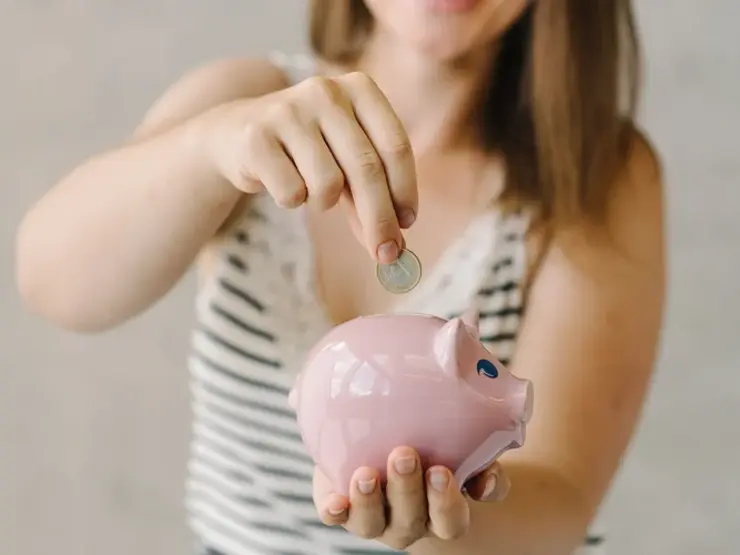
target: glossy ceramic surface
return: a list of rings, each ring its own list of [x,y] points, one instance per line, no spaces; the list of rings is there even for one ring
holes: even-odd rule
[[[295,410],[305,446],[321,470],[332,480],[337,492],[347,494],[352,473],[361,465],[378,468],[384,480],[388,454],[396,447],[406,445],[418,450],[425,468],[439,463],[453,470],[460,485],[489,465],[505,451],[523,445],[526,425],[532,414],[533,392],[531,383],[513,375],[487,351],[477,338],[477,320],[469,316],[447,320],[430,316],[409,314],[361,317],[333,328],[310,352],[291,392],[290,401]]]

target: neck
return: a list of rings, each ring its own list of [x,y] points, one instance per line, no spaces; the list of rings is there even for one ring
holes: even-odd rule
[[[482,88],[490,74],[489,70],[493,52],[478,52],[465,58],[452,61],[442,61],[428,57],[401,44],[396,44],[388,37],[375,36],[371,39],[357,68],[372,77],[388,98],[405,127],[417,153],[444,148],[464,147],[475,143],[476,139],[471,117],[479,106]]]

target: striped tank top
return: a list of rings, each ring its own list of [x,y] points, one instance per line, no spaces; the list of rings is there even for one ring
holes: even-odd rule
[[[304,355],[333,326],[318,298],[314,281],[314,258],[306,227],[304,209],[288,210],[277,207],[269,196],[259,194],[220,244],[212,274],[200,289],[196,302],[196,321],[189,360],[193,418],[193,433],[186,499],[191,527],[207,555],[377,555],[397,552],[373,541],[355,537],[338,527],[327,527],[320,522],[312,498],[313,464],[304,449],[293,410],[288,405],[287,396]],[[424,313],[447,318],[463,313],[473,302],[480,309],[480,335],[485,346],[505,364],[513,354],[523,309],[522,285],[526,269],[525,240],[528,220],[520,214],[505,215],[492,211],[475,219],[413,291],[403,296],[394,311]],[[591,537],[583,554],[595,555],[599,537]]]

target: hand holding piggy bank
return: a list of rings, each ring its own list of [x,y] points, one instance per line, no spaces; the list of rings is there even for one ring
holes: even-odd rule
[[[533,395],[532,384],[509,373],[478,341],[477,319],[467,316],[450,320],[425,315],[397,314],[361,317],[338,326],[329,332],[310,352],[291,392],[290,402],[295,410],[305,446],[319,468],[331,481],[337,493],[347,495],[352,474],[361,466],[378,468],[384,481],[387,458],[397,446],[409,446],[416,450],[424,467],[441,465],[452,470],[460,486],[489,466],[506,450],[519,447],[524,443],[526,425],[532,415]]]

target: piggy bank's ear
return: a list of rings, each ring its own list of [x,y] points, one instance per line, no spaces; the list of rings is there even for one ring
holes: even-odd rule
[[[459,376],[460,353],[465,344],[465,339],[470,339],[470,335],[466,325],[462,318],[453,318],[445,324],[437,333],[434,340],[434,352],[435,358],[438,363],[447,374],[453,376]]]

